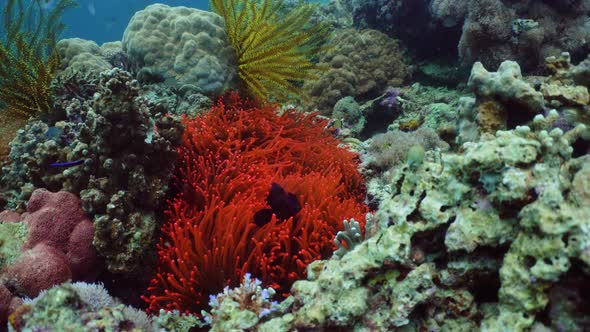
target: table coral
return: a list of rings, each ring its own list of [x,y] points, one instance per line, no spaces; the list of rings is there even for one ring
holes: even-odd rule
[[[239,101],[233,94],[224,102],[220,102],[206,115],[185,122],[186,129],[175,183],[178,193],[169,206],[168,221],[162,228],[164,235],[159,245],[160,268],[144,298],[152,312],[161,308],[196,313],[203,309],[208,295],[222,290],[224,286],[237,285],[247,272],[260,279],[265,286],[273,287],[279,294],[287,292],[291,283],[305,275],[305,267],[314,260],[330,256],[335,248],[333,240],[344,219],[353,218],[363,224],[367,209],[362,202],[364,195],[363,179],[358,172],[354,154],[338,147],[339,142],[323,129],[327,123],[310,115],[304,116],[290,109],[281,116],[275,115],[273,107],[258,108]],[[274,213],[269,223],[259,227],[253,222],[256,212],[269,207],[265,201],[272,183],[277,183],[287,192],[294,194],[302,209],[293,217],[281,221]]]

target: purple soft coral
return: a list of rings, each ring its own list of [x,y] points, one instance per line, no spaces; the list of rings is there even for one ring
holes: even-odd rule
[[[381,106],[391,110],[396,108],[398,104],[398,99],[397,99],[401,94],[401,90],[398,88],[393,87],[389,87],[385,92],[382,99],[379,104]]]

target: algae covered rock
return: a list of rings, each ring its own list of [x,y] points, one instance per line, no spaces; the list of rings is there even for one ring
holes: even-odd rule
[[[155,4],[147,7],[143,10],[136,12],[124,33],[122,42],[123,48],[128,55],[131,65],[141,74],[161,76],[167,83],[174,85],[194,85],[201,93],[210,94],[221,94],[226,89],[233,85],[236,78],[235,56],[234,51],[229,43],[225,32],[223,19],[218,15],[210,12],[184,7],[172,7],[162,4]]]

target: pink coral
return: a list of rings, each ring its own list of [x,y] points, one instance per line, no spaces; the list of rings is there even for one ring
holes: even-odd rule
[[[15,291],[15,295],[34,297],[41,291],[55,285],[71,279],[89,281],[93,280],[98,273],[97,255],[92,243],[94,232],[94,226],[81,207],[80,199],[73,194],[66,192],[53,193],[44,189],[37,189],[33,193],[27,205],[27,212],[19,216],[9,212],[2,212],[3,221],[19,221],[26,224],[28,232],[23,248],[24,252],[15,263],[5,268],[1,276],[5,284]]]
[[[56,248],[43,243],[40,243],[31,250],[26,253],[15,263],[7,268],[4,274],[6,280],[6,284],[15,289],[18,294],[33,298],[37,296],[40,292],[53,286],[67,281],[71,279],[72,275],[67,263],[66,256]]]
[[[12,295],[10,291],[4,286],[0,284],[0,322],[4,322],[6,321],[8,317],[10,304],[13,296]]]

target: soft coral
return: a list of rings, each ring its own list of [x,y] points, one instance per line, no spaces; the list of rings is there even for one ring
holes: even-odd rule
[[[295,280],[304,276],[306,266],[314,260],[328,257],[334,249],[333,237],[342,227],[343,219],[352,218],[363,221],[367,208],[362,202],[364,198],[363,180],[357,169],[357,155],[337,146],[340,142],[324,129],[326,122],[311,115],[303,115],[291,109],[280,116],[276,115],[272,106],[255,107],[232,95],[213,107],[209,113],[194,119],[185,119],[184,143],[180,150],[180,159],[176,177],[177,195],[170,203],[167,222],[162,229],[164,235],[159,246],[160,267],[144,298],[149,305],[149,310],[156,311],[161,308],[196,313],[203,309],[209,294],[220,292],[227,285],[237,285],[247,272],[285,294]],[[295,216],[282,221],[273,215],[270,222],[260,227],[254,221],[255,212],[268,208],[266,201],[272,183],[277,183],[290,193],[295,194],[302,209]]]

